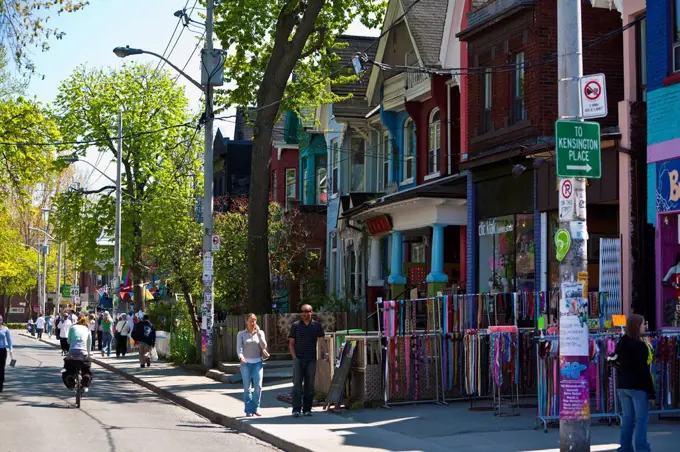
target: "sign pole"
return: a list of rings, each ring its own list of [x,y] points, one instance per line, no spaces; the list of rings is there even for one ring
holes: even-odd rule
[[[554,238],[560,265],[559,269],[561,287],[559,347],[560,359],[560,452],[590,452],[590,430],[589,381],[585,371],[588,367],[587,294],[583,292],[587,289],[587,264],[586,184],[582,176],[573,179],[562,190],[564,179],[559,180],[559,205],[572,205],[566,194],[573,198],[573,214],[560,217],[560,229]],[[558,100],[560,120],[578,121],[582,120],[579,81],[583,74],[582,57],[582,47],[581,0],[559,0],[558,4]],[[588,157],[591,149],[581,156]],[[555,138],[559,147],[560,135]],[[560,132],[557,122],[556,133]]]

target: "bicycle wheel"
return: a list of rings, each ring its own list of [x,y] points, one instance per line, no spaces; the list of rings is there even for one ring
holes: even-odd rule
[[[82,390],[81,381],[81,372],[77,370],[76,377],[76,388],[75,386],[76,392],[76,405],[79,409],[81,405],[81,394]]]

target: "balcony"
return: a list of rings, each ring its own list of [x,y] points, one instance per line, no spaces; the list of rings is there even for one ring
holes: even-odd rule
[[[406,91],[406,73],[400,73],[386,80],[385,79],[383,90],[383,108],[386,110],[393,110],[403,105]]]
[[[406,101],[421,100],[421,98],[429,93],[431,86],[430,81],[431,77],[430,74],[419,72],[407,72],[407,78]]]

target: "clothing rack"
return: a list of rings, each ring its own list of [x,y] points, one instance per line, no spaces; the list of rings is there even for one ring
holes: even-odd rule
[[[378,330],[383,346],[383,396],[384,406],[388,408],[395,405],[421,403],[441,403],[441,321],[441,296],[416,299],[383,301],[380,297],[376,304],[378,316]],[[421,307],[425,306],[425,329],[418,328]]]
[[[494,415],[502,417],[515,416],[520,415],[515,410],[519,405],[519,332],[490,332],[490,352],[489,357],[491,362],[490,367],[492,376],[493,388],[493,399]],[[510,399],[509,412],[505,411],[503,403],[505,399]],[[503,395],[504,390],[511,393],[507,396]]]

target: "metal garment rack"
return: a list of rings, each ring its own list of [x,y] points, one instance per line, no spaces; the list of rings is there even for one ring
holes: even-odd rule
[[[391,406],[430,403],[442,404],[445,403],[440,397],[441,387],[440,383],[441,369],[441,296],[415,299],[383,301],[381,297],[376,300],[376,309],[378,320],[378,331],[383,343],[383,349],[385,356],[383,360],[383,399],[385,408],[391,408]],[[435,398],[424,400],[400,401],[390,402],[390,369],[388,352],[390,348],[389,345],[392,340],[398,343],[396,338],[409,336],[435,338],[432,344],[431,354],[428,355],[425,364],[429,366],[430,362],[434,362],[435,387],[434,390]],[[433,332],[422,330],[413,329],[407,334],[401,327],[395,330],[393,324],[390,328],[397,333],[393,336],[389,336],[386,332],[387,325],[382,325],[381,315],[387,309],[392,311],[391,303],[397,304],[401,301],[418,302],[435,301],[434,312],[432,318],[427,321],[433,320]],[[385,309],[385,303],[390,303],[390,307]]]

